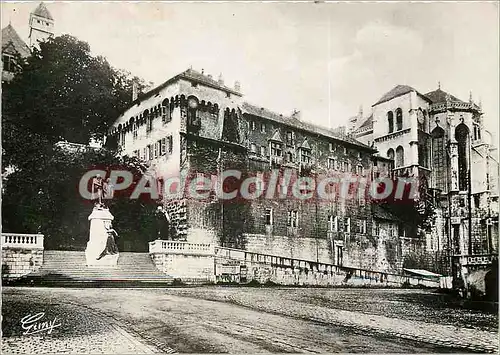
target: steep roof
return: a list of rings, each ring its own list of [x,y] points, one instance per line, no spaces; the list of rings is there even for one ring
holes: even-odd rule
[[[453,102],[459,102],[464,103],[463,101],[448,93],[439,88],[424,95],[433,102],[431,103],[439,103],[446,102],[446,97],[449,96],[449,100]]]
[[[368,127],[373,127],[373,114],[372,114],[357,128],[360,129]]]
[[[47,8],[43,2],[41,2],[38,6],[32,13],[32,14],[54,21],[54,19]]]
[[[243,96],[240,92],[233,90],[235,89],[230,88],[207,76],[192,69],[188,69],[177,76],[185,79],[198,82],[221,90],[226,91],[239,96]]]
[[[292,116],[287,116],[281,115],[264,108],[258,107],[246,102],[241,105],[243,112],[254,116],[261,117],[280,123],[286,126],[289,126],[310,132],[344,142],[372,151],[376,151],[374,149],[349,136],[340,134],[330,129],[302,121]]]
[[[427,97],[419,93],[417,90],[410,86],[406,85],[397,85],[397,86],[393,88],[393,89],[386,93],[374,104],[372,106],[378,105],[379,104],[390,100],[394,98],[408,93],[414,91],[419,95],[425,99],[429,100]]]
[[[381,220],[386,220],[390,221],[399,222],[402,220],[396,216],[392,213],[383,207],[377,204],[372,204],[372,212],[373,218]]]
[[[184,79],[190,81],[200,83],[204,85],[228,92],[235,95],[240,96],[244,96],[240,93],[226,86],[221,84],[217,81],[207,76],[192,69],[187,69],[187,70],[178,74],[152,89],[143,94],[140,94],[138,98],[134,101],[130,103],[122,113],[122,114],[136,104],[160,92],[164,88],[180,79]]]
[[[10,54],[15,54],[12,52],[18,52],[23,58],[30,56],[30,50],[26,43],[23,41],[11,24],[2,29],[2,52],[6,52]]]

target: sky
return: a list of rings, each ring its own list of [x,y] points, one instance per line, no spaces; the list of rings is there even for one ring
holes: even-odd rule
[[[330,127],[345,125],[349,117],[356,115],[362,105],[365,116],[369,115],[372,105],[385,93],[398,84],[410,85],[423,94],[436,89],[440,81],[442,89],[467,102],[471,91],[475,102],[482,102],[485,124],[498,138],[499,106],[499,5],[495,2],[387,3],[257,3],[77,2],[45,2],[55,21],[55,35],[68,33],[89,43],[94,54],[104,55],[114,67],[124,69],[157,85],[190,67],[218,77],[222,72],[226,85],[233,86],[235,81],[240,81],[246,101],[288,115],[295,109],[300,110],[303,120]],[[28,41],[28,18],[39,2],[2,2],[2,28],[11,22],[22,38]]]

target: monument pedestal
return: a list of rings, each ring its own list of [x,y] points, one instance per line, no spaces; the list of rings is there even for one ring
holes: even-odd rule
[[[85,251],[87,267],[116,267],[117,265],[119,255],[118,253],[111,255],[107,254],[100,258],[101,254],[106,250],[108,237],[108,232],[106,227],[110,228],[111,222],[114,218],[107,208],[99,207],[95,207],[88,218],[90,222],[90,231],[89,240]]]

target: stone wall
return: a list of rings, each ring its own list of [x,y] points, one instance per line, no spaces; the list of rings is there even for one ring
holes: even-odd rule
[[[6,233],[1,233],[2,257],[2,278],[18,278],[38,270],[41,266],[43,262],[44,235],[39,234],[28,234]]]
[[[206,282],[214,281],[214,259],[213,255],[191,255],[160,253],[152,253],[152,259],[158,270],[174,278],[182,279],[184,282],[195,281],[208,281]]]
[[[282,285],[311,286],[348,286],[371,287],[398,287],[409,286],[440,287],[439,281],[421,278],[367,270],[355,268],[337,266],[328,264],[261,254],[226,248],[217,248],[215,260],[215,277],[218,282],[239,282],[243,283],[256,282],[261,284],[272,283]]]
[[[41,266],[43,262],[43,250],[41,249],[8,248],[2,248],[2,278],[17,278],[38,270]]]

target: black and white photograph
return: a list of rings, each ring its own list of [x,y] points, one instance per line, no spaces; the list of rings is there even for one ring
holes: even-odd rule
[[[390,2],[364,1],[268,1],[2,1],[1,146],[1,260],[2,354],[84,354],[425,353],[499,353],[498,314],[500,57],[499,6],[498,1]]]

